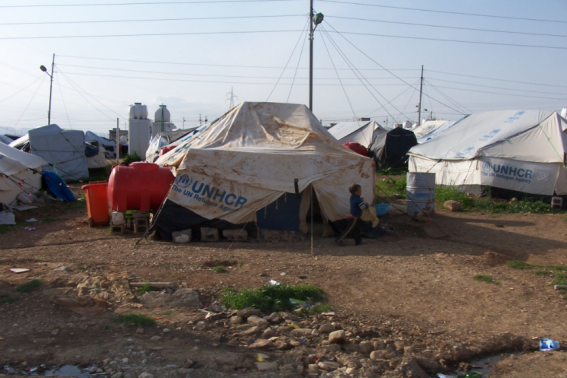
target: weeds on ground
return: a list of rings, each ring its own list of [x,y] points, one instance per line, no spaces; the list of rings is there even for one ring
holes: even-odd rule
[[[14,231],[22,227],[18,225],[0,225],[0,235],[6,233],[10,231]]]
[[[330,311],[333,307],[329,304],[322,304],[320,305],[316,305],[311,308],[303,307],[297,313],[301,316],[305,316],[316,315],[321,314],[321,313]]]
[[[541,266],[535,265],[530,264],[522,261],[512,260],[510,261],[508,261],[507,264],[510,268],[523,270],[528,269],[537,268],[541,268]]]
[[[557,273],[554,275],[555,281],[554,279],[553,285],[567,285],[567,274],[561,273]]]
[[[226,273],[227,271],[225,267],[223,266],[216,266],[212,268],[212,271],[215,273]]]
[[[476,206],[476,200],[464,193],[452,187],[437,187],[436,189],[435,196],[436,202],[442,204],[447,201],[452,200],[460,202],[462,206],[462,209],[474,209]]]
[[[136,153],[132,154],[126,154],[128,155],[124,156],[123,161],[124,164],[128,165],[134,162],[138,162],[142,160]]]
[[[154,291],[149,282],[145,282],[142,286],[137,289],[137,293],[138,295],[142,295],[148,292]]]
[[[88,268],[85,266],[78,266],[77,269],[83,271],[84,271]]]
[[[142,314],[132,313],[133,314],[118,315],[113,319],[115,322],[122,323],[126,326],[150,326],[155,324],[155,319]]]
[[[27,283],[20,285],[16,287],[15,291],[21,293],[25,293],[27,294],[32,292],[37,289],[43,284],[43,280],[39,279],[35,279]]]
[[[380,176],[403,175],[405,176],[408,172],[408,168],[407,166],[405,167],[388,167],[381,170],[377,172],[377,175]]]
[[[174,311],[165,311],[161,313],[163,314],[161,315],[164,315],[169,316],[174,314]]]
[[[476,275],[472,278],[475,280],[498,285],[501,284],[491,276],[487,275]]]
[[[534,272],[537,275],[542,275],[546,276],[551,275],[551,272],[546,270],[539,270]]]
[[[8,294],[0,294],[0,303],[7,304],[11,304],[15,303],[19,301],[19,298],[17,297],[13,297]]]
[[[101,329],[104,330],[111,330],[114,328],[111,325],[105,324],[101,326]]]
[[[397,179],[392,177],[388,177],[380,180],[376,183],[376,191],[378,196],[381,197],[381,196],[392,197],[393,194],[397,194],[401,195],[401,199],[406,197],[406,188],[407,184],[406,177],[404,177]]]
[[[255,289],[243,289],[238,291],[231,287],[222,290],[217,294],[220,302],[231,309],[241,309],[250,307],[258,309],[264,312],[283,310],[292,310],[302,305],[299,302],[307,301],[318,302],[325,299],[322,289],[311,285],[265,285]]]
[[[47,217],[43,219],[42,218],[41,223],[47,223],[57,221],[60,219],[57,217]]]
[[[83,209],[87,207],[86,201],[84,200],[79,200],[77,201],[69,202],[67,206],[68,209]]]

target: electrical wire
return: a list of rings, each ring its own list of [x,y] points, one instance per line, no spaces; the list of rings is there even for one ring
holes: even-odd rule
[[[38,25],[67,24],[81,24],[104,23],[121,23],[144,22],[184,21],[211,20],[241,19],[271,18],[280,18],[303,17],[305,14],[290,14],[288,15],[266,15],[244,16],[230,16],[208,17],[196,17],[174,18],[146,19],[131,19],[109,20],[71,21],[57,21],[35,22],[11,23],[0,23],[0,26]]]
[[[507,93],[495,92],[485,91],[475,90],[463,88],[459,88],[442,86],[438,86],[438,88],[441,88],[457,90],[471,92],[482,93],[499,95],[510,96],[520,97],[531,98],[550,99],[555,100],[562,100],[565,98],[555,97],[549,97],[537,96],[523,95]]]
[[[464,110],[469,113],[472,113],[472,111],[461,104],[458,103],[453,99],[449,96],[445,95],[442,91],[432,84],[430,83],[428,79],[424,79],[428,85],[432,87],[435,90],[443,97],[457,107]]]
[[[393,101],[400,97],[401,96],[406,92],[411,89],[413,89],[413,86],[417,85],[418,81],[419,83],[419,78],[415,83],[410,86],[409,86],[402,92],[397,96],[392,99],[391,101]],[[366,115],[366,117],[368,117],[372,115],[374,113],[378,111],[384,107],[381,107],[377,109]],[[400,113],[396,115],[402,115],[402,113]],[[395,119],[394,120],[395,122]]]
[[[393,6],[374,4],[370,4],[347,1],[333,0],[317,0],[320,2],[335,3],[353,5],[376,7],[394,9],[415,11],[437,13],[481,17],[508,19],[527,21],[546,22],[563,23],[567,23],[567,21],[562,20],[544,19],[531,18],[521,17],[505,16],[484,14],[472,13],[449,11],[435,10],[419,8],[407,7]]]
[[[460,76],[473,78],[477,79],[481,79],[497,81],[508,82],[513,83],[533,85],[546,86],[554,87],[565,88],[565,85],[550,84],[542,83],[529,82],[513,80],[480,76],[464,74],[451,73],[449,72],[432,70],[428,70],[428,72],[437,73],[455,76]]]
[[[71,124],[67,109],[63,95],[61,87],[61,85],[58,85],[58,86],[60,93],[61,99],[63,103],[67,118],[69,126],[70,129],[72,127]]]
[[[522,92],[526,92],[526,90],[524,89],[518,89],[502,87],[498,87],[469,83],[456,81],[433,78],[430,77],[430,81],[431,80],[442,82],[458,84],[487,88],[505,90],[515,91]],[[539,91],[529,90],[530,93],[535,93],[553,95],[563,96],[567,96],[567,93],[559,93],[545,92]]]
[[[411,86],[414,90],[419,91],[418,89],[411,85],[407,82],[394,73],[393,72],[392,70],[387,69],[354,44],[343,35],[334,28],[331,24],[327,22],[327,26],[328,25],[352,46],[373,62],[383,69],[385,70],[393,76],[397,78],[401,81],[407,85]],[[432,97],[430,97],[430,98],[439,103],[454,111],[459,112],[459,110],[453,108],[436,99]]]
[[[307,38],[305,38],[303,42],[301,50],[299,55],[298,60],[290,88],[287,99],[286,98],[286,103],[289,102],[289,98],[290,98],[295,81],[296,77],[298,71],[305,45],[305,43],[307,40]]]
[[[14,128],[18,125],[21,119],[27,110],[29,106],[35,97],[44,81],[45,77],[46,76],[41,77],[43,78],[40,82],[40,83],[31,99],[26,106],[24,110],[20,116],[18,120],[14,126]]]
[[[7,97],[1,100],[0,99],[0,103],[5,101],[15,96],[21,92],[25,90],[36,82],[44,77],[43,73],[42,75],[40,75],[33,81],[29,84],[24,87],[18,91]]]
[[[113,3],[105,3],[63,4],[38,4],[16,5],[2,5],[0,8],[21,8],[54,7],[85,7],[108,6],[152,5],[167,5],[200,4],[236,3],[246,3],[279,2],[283,2],[298,1],[296,0],[207,0],[205,1],[184,1],[144,2]]]
[[[334,16],[330,16],[325,16],[327,19],[332,18],[350,20],[373,22],[395,24],[414,26],[418,26],[438,28],[449,29],[461,30],[476,31],[484,32],[503,33],[525,35],[555,37],[567,38],[567,35],[566,35],[526,32],[512,31],[489,29],[483,29],[463,27],[457,27],[441,25],[427,24],[423,24],[410,22],[406,22],[383,20],[360,18],[352,17]]]

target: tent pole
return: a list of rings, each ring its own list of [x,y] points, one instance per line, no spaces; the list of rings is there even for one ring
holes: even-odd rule
[[[420,126],[421,122],[421,116],[422,100],[422,96],[423,78],[423,64],[421,70],[420,89],[420,94],[418,108],[418,115],[417,126]]]
[[[309,108],[312,113],[313,109],[313,38],[314,34],[313,15],[313,0],[310,0],[310,9],[309,16],[310,32],[309,36],[310,46],[309,70]]]

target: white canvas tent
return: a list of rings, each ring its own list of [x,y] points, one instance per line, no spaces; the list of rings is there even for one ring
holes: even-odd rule
[[[8,145],[12,142],[12,139],[9,138],[3,135],[0,135],[0,143],[2,143]]]
[[[171,190],[152,228],[167,239],[171,232],[196,226],[219,227],[256,222],[256,213],[278,200],[283,204],[287,198],[295,197],[295,193],[303,193],[300,209],[300,231],[305,232],[309,231],[305,220],[311,197],[311,184],[317,197],[321,213],[325,220],[332,222],[347,218],[349,211],[349,186],[355,182],[362,186],[363,196],[370,202],[374,196],[375,167],[372,160],[347,149],[337,142],[304,105],[290,104],[244,102],[231,110],[196,136],[180,144],[177,148],[162,156],[155,162],[160,165],[167,164],[173,168],[176,178]]]
[[[89,176],[86,160],[85,151],[85,139],[84,132],[79,130],[64,130],[55,124],[41,127],[30,130],[27,134],[12,142],[10,146],[16,148],[20,148],[29,141],[30,152],[35,155],[42,157],[48,164],[43,166],[43,170],[55,171],[60,176],[65,179],[76,179],[85,178]]]
[[[362,121],[358,122],[345,122],[339,123],[327,130],[341,145],[349,142],[356,142],[368,148],[376,136],[377,135],[387,130],[374,121]]]
[[[411,172],[427,172],[436,173],[436,184],[469,188],[472,187],[489,186],[542,195],[567,195],[567,171],[565,167],[567,146],[567,121],[556,112],[529,110],[508,110],[472,114],[445,131],[435,139],[413,147],[409,152],[410,158],[409,168]]]
[[[0,203],[8,205],[15,200],[20,193],[35,193],[41,189],[41,174],[35,173],[30,169],[41,171],[41,167],[47,163],[41,157],[20,151],[7,145],[0,143]]]
[[[422,143],[429,139],[428,136],[438,129],[442,126],[449,121],[445,120],[427,120],[420,125],[415,127],[412,131],[413,131],[418,141],[418,143]]]

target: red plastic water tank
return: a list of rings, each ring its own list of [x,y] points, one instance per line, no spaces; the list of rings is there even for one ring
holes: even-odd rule
[[[366,148],[360,144],[355,142],[348,142],[342,145],[357,153],[363,156],[364,156],[368,157],[368,152],[367,148]]]
[[[161,167],[156,164],[150,163],[135,162],[127,166],[123,165],[115,166],[112,171],[109,179],[108,188],[108,196],[112,210],[123,212],[130,210],[148,211],[151,209],[158,209],[165,199],[174,180],[174,176],[168,167]]]

